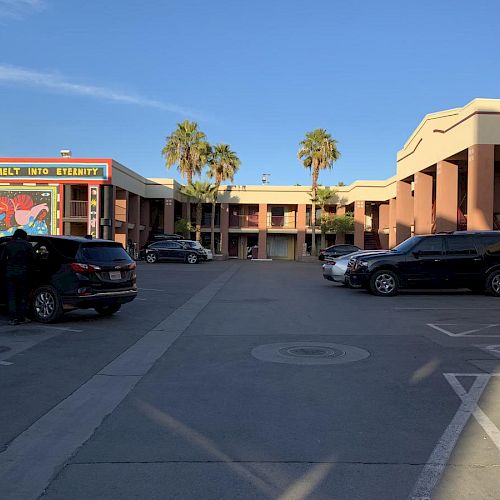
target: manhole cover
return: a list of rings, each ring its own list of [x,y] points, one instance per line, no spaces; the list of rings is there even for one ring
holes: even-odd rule
[[[292,364],[309,365],[334,364],[343,364],[358,361],[366,358],[371,354],[367,351],[357,347],[345,345],[328,343],[304,342],[294,342],[292,343],[279,343],[262,345],[254,348],[250,353],[256,358],[262,361]]]

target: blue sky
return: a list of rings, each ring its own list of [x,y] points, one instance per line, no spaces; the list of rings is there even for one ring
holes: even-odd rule
[[[500,44],[498,35],[499,1],[431,0],[405,1],[274,0],[199,0],[85,0],[0,0],[0,156],[57,156],[60,148],[71,148],[77,157],[112,157],[146,176],[179,178],[175,168],[167,173],[160,153],[166,136],[185,118],[196,119],[211,143],[228,142],[243,160],[236,184],[259,184],[261,173],[271,173],[271,184],[308,184],[309,175],[296,157],[299,142],[307,131],[323,126],[338,140],[342,157],[331,172],[320,175],[323,185],[366,178],[384,178],[395,174],[395,155],[426,113],[461,106],[475,97],[500,97]]]

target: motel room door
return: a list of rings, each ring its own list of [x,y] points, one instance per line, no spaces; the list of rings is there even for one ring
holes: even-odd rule
[[[239,235],[237,234],[229,234],[228,249],[228,256],[237,258],[238,257]]]

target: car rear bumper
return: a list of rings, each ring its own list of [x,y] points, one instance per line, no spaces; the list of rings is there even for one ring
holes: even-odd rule
[[[63,305],[72,308],[91,308],[99,306],[114,304],[124,304],[133,301],[137,295],[137,289],[128,289],[126,290],[97,292],[87,295],[78,295],[66,296],[62,297]]]

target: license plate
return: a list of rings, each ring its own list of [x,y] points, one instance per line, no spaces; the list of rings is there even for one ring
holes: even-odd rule
[[[109,275],[110,280],[120,280],[121,278],[121,272],[119,271],[111,271],[110,270]]]

